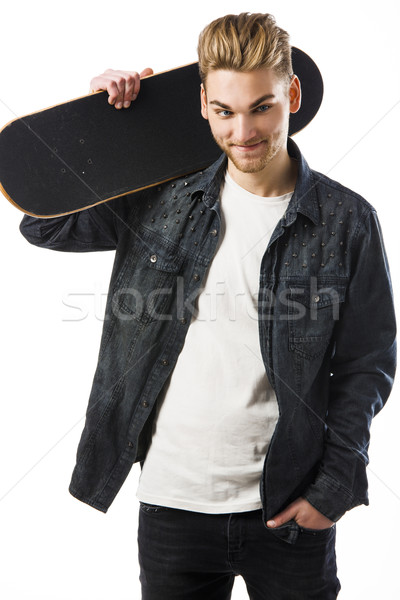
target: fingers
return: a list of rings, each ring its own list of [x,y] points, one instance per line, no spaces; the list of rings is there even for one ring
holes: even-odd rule
[[[145,68],[140,74],[140,78],[142,78],[147,77],[153,74],[153,69],[149,68]]]
[[[278,527],[286,523],[295,517],[297,513],[297,509],[291,504],[283,511],[274,516],[271,520],[267,521],[267,527],[273,528]]]
[[[286,509],[274,516],[271,520],[267,521],[267,527],[275,528],[283,525],[292,519],[294,519],[299,526],[315,529],[323,529],[331,527],[334,523],[316,509],[304,498],[300,497],[291,503]]]
[[[108,69],[101,75],[91,80],[91,87],[93,91],[102,90],[107,91],[109,95],[108,102],[112,105],[119,109],[124,107],[128,108],[132,100],[136,99],[140,84],[140,75],[136,72],[127,72]]]
[[[92,79],[90,85],[92,91],[104,90],[108,92],[109,96],[108,100],[109,104],[114,105],[117,109],[128,108],[132,102],[137,98],[140,88],[140,78],[153,74],[153,69],[147,68],[140,73],[128,71],[121,71],[109,69],[102,74]]]

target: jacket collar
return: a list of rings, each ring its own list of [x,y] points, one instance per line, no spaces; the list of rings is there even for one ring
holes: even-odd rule
[[[294,222],[299,212],[310,218],[317,225],[319,214],[318,199],[315,180],[312,172],[298,147],[292,139],[288,137],[288,142],[287,146],[289,155],[298,162],[298,173],[295,190],[286,212],[284,225],[289,226]]]
[[[216,162],[215,162],[202,173],[198,182],[197,192],[198,191],[204,192],[203,201],[209,208],[213,208],[217,202],[219,197],[221,185],[224,178],[227,165],[227,157],[224,152]]]
[[[298,175],[294,192],[285,215],[282,225],[287,226],[291,225],[295,221],[298,211],[311,219],[316,225],[319,215],[318,200],[315,181],[311,170],[295,142],[289,137],[287,143],[288,152],[290,156],[298,162]],[[221,186],[225,173],[227,165],[227,157],[223,153],[220,158],[202,173],[198,181],[197,191],[204,191],[203,201],[209,208],[213,208],[218,201]]]

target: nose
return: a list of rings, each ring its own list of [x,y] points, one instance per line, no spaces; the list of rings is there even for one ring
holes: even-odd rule
[[[257,138],[257,133],[252,117],[249,115],[237,115],[237,117],[235,125],[235,129],[234,133],[236,142],[241,144],[245,144]]]

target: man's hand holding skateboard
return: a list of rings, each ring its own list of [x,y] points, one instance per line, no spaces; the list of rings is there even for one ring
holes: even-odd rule
[[[152,68],[146,68],[140,73],[133,71],[124,71],[108,69],[102,74],[93,78],[90,83],[90,87],[92,92],[103,90],[108,92],[109,96],[108,102],[118,109],[125,108],[129,108],[131,102],[136,99],[140,89],[140,79],[153,74]]]
[[[0,190],[15,205],[28,214],[39,217],[53,217],[79,211],[112,199],[206,168],[222,154],[200,112],[200,80],[197,62],[153,76],[150,68],[135,72],[109,70],[91,80],[91,89],[102,93],[90,94],[14,120],[2,129],[0,139]],[[135,110],[122,110],[135,100]]]

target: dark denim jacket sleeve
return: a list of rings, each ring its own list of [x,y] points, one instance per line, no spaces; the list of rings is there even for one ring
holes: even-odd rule
[[[335,521],[351,508],[362,503],[368,504],[366,466],[368,462],[369,430],[372,418],[381,410],[389,395],[393,382],[396,358],[395,323],[391,281],[380,228],[376,213],[372,211],[368,213],[367,221],[361,226],[357,237],[357,248],[352,248],[355,258],[352,275],[341,317],[336,325],[335,338],[335,351],[331,367],[330,390],[325,448],[319,474],[303,495],[312,505],[329,518]]]
[[[129,214],[133,205],[133,201],[123,197],[112,201],[98,205],[83,211],[64,216],[52,218],[37,218],[25,215],[20,225],[21,234],[31,243],[44,248],[61,251],[82,252],[112,250],[116,248],[120,230],[129,223]]]

